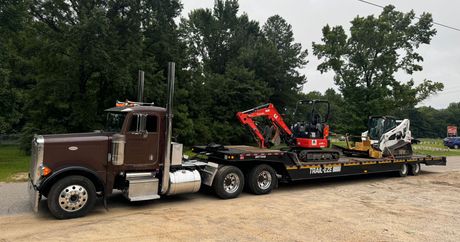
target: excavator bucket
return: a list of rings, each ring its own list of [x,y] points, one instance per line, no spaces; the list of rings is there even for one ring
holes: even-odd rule
[[[343,154],[347,156],[366,157],[374,158],[378,159],[383,157],[383,152],[380,151],[372,146],[371,142],[369,138],[370,137],[363,137],[351,136],[347,134],[346,137],[347,148],[335,145],[334,148],[339,149]],[[362,139],[360,140],[362,141],[354,141],[354,142],[349,139],[353,137]]]

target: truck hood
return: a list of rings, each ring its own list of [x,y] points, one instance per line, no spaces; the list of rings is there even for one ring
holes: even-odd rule
[[[79,133],[67,134],[47,135],[43,135],[44,144],[43,145],[43,165],[52,169],[53,170],[58,170],[63,167],[81,167],[90,169],[94,171],[102,172],[110,159],[110,151],[111,137],[114,133],[102,133],[94,132],[92,133]]]
[[[43,135],[45,142],[49,144],[64,143],[83,142],[100,141],[105,140],[106,142],[113,133],[89,132],[91,133],[75,133],[61,134],[57,134]]]

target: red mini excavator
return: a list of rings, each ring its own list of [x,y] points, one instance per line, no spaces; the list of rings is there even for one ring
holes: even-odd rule
[[[311,105],[311,111],[305,116],[310,116],[309,120],[298,121],[289,128],[273,104],[269,103],[241,112],[237,112],[237,117],[242,124],[248,126],[258,142],[260,148],[268,148],[272,145],[272,141],[278,136],[289,146],[290,151],[296,153],[300,161],[304,162],[314,160],[337,160],[339,157],[339,153],[335,151],[321,150],[330,146],[329,137],[329,125],[326,123],[329,115],[330,106],[327,101],[317,100],[300,100],[295,107],[294,118],[303,105]],[[271,123],[270,131],[261,132],[258,127],[257,123],[254,119],[260,117],[266,117]],[[322,118],[318,108],[319,104],[325,106],[326,114]],[[275,135],[271,135],[271,129],[275,129]]]

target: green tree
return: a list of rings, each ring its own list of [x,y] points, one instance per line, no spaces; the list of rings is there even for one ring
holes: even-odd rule
[[[270,98],[271,102],[281,109],[286,107],[295,105],[298,98],[298,94],[306,80],[305,75],[301,75],[298,70],[304,67],[307,63],[306,58],[308,54],[307,50],[302,50],[302,47],[300,43],[295,43],[291,25],[279,15],[275,15],[268,18],[262,29],[264,36],[275,50],[274,57],[264,60],[269,63],[261,66],[270,71],[270,72],[263,75],[268,84],[274,91]]]
[[[417,87],[412,79],[404,83],[395,78],[395,73],[402,70],[408,74],[422,70],[420,63],[424,59],[415,51],[423,44],[429,44],[436,31],[432,26],[433,21],[431,15],[427,13],[422,14],[418,20],[414,22],[415,16],[413,11],[406,13],[396,11],[393,6],[388,5],[379,16],[356,17],[351,23],[349,36],[346,34],[342,26],[331,27],[327,25],[322,29],[323,34],[322,43],[313,43],[313,54],[323,61],[318,67],[320,72],[335,71],[334,81],[339,88],[350,111],[357,116],[350,116],[352,123],[357,124],[350,128],[354,132],[359,132],[364,129],[364,125],[368,115],[385,114],[403,114],[405,110],[412,107],[432,94],[443,89],[444,84],[425,80]]]
[[[232,143],[240,139],[245,134],[235,118],[236,111],[240,111],[267,101],[272,91],[267,86],[266,82],[257,75],[255,66],[257,54],[262,52],[260,47],[263,37],[257,22],[249,20],[246,14],[238,15],[239,6],[237,1],[216,1],[214,9],[196,9],[189,14],[188,19],[181,19],[181,37],[187,45],[188,61],[188,67],[192,79],[187,83],[189,90],[193,93],[187,101],[189,117],[193,119],[194,135],[185,141],[200,143],[216,142],[223,143]]]
[[[415,108],[410,110],[409,115],[411,122],[411,130],[414,136],[414,137],[429,138],[441,138],[446,136],[447,128],[448,125],[454,125],[460,128],[460,103],[450,103],[447,108],[443,109],[435,109],[431,107],[421,107]]]
[[[166,60],[180,60],[176,53],[180,53],[178,44],[177,27],[174,22],[182,7],[178,1],[127,1],[121,0],[99,1],[90,0],[76,1],[24,1],[28,9],[27,13],[33,21],[31,34],[28,44],[35,43],[33,47],[34,52],[29,57],[33,62],[34,71],[32,88],[26,103],[27,117],[26,124],[23,129],[24,137],[24,147],[29,147],[30,136],[34,133],[80,132],[103,128],[105,116],[103,109],[113,106],[116,100],[136,100],[137,74],[139,69],[146,70],[145,101],[154,102],[158,105],[164,105],[166,74]]]
[[[27,9],[28,5],[23,1],[19,0],[10,0],[0,2],[0,111],[0,134],[9,133],[15,133],[19,132],[23,123],[22,107],[26,99],[25,92],[30,84],[30,79],[34,72],[29,55],[34,51],[29,48],[30,41],[30,27],[31,19],[27,14]]]

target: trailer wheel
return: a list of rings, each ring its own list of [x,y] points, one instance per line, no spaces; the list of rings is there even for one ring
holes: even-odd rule
[[[213,183],[213,188],[217,195],[219,197],[223,199],[229,199],[238,197],[241,193],[243,189],[244,185],[244,176],[241,170],[234,166],[223,166],[217,171],[216,176]]]
[[[269,165],[262,164],[253,168],[249,173],[247,178],[247,182],[248,186],[250,192],[257,195],[266,194],[270,193],[277,184],[277,179],[275,170]]]
[[[400,177],[404,177],[408,175],[409,169],[407,164],[402,164],[402,165],[399,171],[399,175]]]
[[[411,167],[410,171],[410,175],[416,176],[420,173],[421,169],[421,167],[420,163],[416,163],[414,164],[413,164],[409,167]]]
[[[93,208],[96,201],[96,190],[94,185],[88,178],[81,176],[69,176],[57,181],[51,188],[47,198],[48,207],[52,215],[59,219],[64,219],[75,218],[84,216]]]

